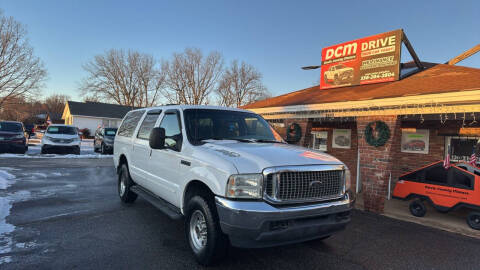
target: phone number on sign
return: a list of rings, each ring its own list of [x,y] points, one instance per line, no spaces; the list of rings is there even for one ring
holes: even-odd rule
[[[392,77],[395,75],[394,72],[388,71],[384,71],[382,72],[378,72],[368,73],[363,75],[360,80],[368,80],[386,78]]]

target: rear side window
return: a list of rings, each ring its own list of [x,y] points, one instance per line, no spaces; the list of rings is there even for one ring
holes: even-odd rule
[[[138,133],[137,138],[144,140],[149,140],[150,133],[154,126],[159,116],[159,114],[152,114],[148,113],[143,121],[141,125]]]
[[[130,137],[132,136],[137,125],[145,111],[146,110],[142,110],[138,111],[133,111],[129,113],[128,113],[118,131],[117,135],[119,136]]]

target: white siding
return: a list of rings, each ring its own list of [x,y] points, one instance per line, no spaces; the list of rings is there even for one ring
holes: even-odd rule
[[[72,116],[72,121],[71,125],[78,127],[80,129],[88,128],[90,130],[90,134],[93,135],[97,128],[100,127],[118,127],[122,119],[94,118],[96,117],[94,117]]]
[[[97,128],[101,126],[102,124],[102,119],[100,118],[83,117],[79,116],[73,116],[72,119],[73,117],[72,125],[78,127],[79,129],[83,129],[86,128],[90,130],[90,134],[93,135]]]

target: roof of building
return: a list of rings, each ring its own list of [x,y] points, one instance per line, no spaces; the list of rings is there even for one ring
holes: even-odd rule
[[[70,112],[70,114],[76,116],[85,116],[103,118],[111,118],[122,119],[133,107],[114,104],[110,104],[97,102],[81,102],[69,101],[67,102]]]
[[[241,107],[244,109],[252,109],[270,107],[276,107],[313,104],[367,100],[421,95],[473,90],[480,90],[480,69],[474,68],[441,64],[437,64],[432,67],[400,80],[392,82],[374,84],[344,87],[332,89],[320,90],[319,85],[308,88],[275,97],[255,102]]]

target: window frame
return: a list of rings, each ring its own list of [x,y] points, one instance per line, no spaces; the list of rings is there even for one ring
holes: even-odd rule
[[[138,126],[138,125],[142,119],[145,114],[146,110],[144,109],[142,110],[136,110],[128,112],[126,116],[123,119],[117,131],[117,136],[128,138],[133,138],[136,133]],[[127,119],[128,117],[137,112],[141,112],[142,113],[139,118],[137,122],[133,128],[132,132],[133,133],[128,136],[121,134],[120,132],[123,125]]]
[[[158,127],[161,127],[162,123],[168,115],[173,115],[173,114],[177,116],[177,120],[179,128],[180,134],[181,139],[179,144],[178,141],[175,148],[170,146],[165,145],[165,149],[172,149],[170,150],[181,152],[182,147],[184,139],[183,136],[183,129],[180,111],[177,109],[169,109],[164,112],[162,117],[158,124]],[[166,136],[166,138],[171,138],[171,136]]]
[[[152,109],[154,110],[149,110],[141,120],[141,122],[136,133],[136,134],[135,138],[140,140],[147,141],[150,139],[148,138],[143,138],[139,137],[142,127],[146,119],[149,115],[156,115],[157,117],[150,131],[150,133],[152,129],[156,127],[162,113],[162,110],[160,109]]]

